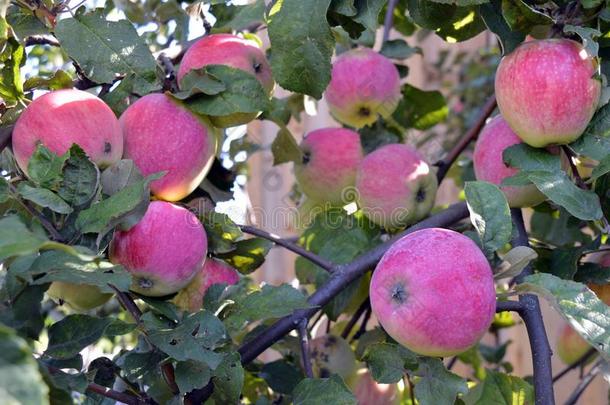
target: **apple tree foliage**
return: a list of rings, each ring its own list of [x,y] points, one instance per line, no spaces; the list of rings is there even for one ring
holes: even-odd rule
[[[504,404],[553,403],[550,370],[537,375],[549,363],[544,325],[529,306],[510,308],[509,296],[540,297],[550,303],[596,350],[596,364],[586,372],[610,374],[610,311],[585,284],[610,284],[610,268],[582,260],[587,253],[604,249],[610,228],[610,94],[605,86],[600,105],[584,135],[567,147],[571,153],[598,161],[586,183],[562,164],[561,155],[519,144],[503,153],[505,162],[521,171],[504,184],[533,184],[549,198],[528,216],[530,236],[524,234],[520,214],[511,211],[498,187],[474,180],[469,153],[438,160],[439,169],[463,188],[467,206],[439,207],[420,226],[451,226],[466,233],[480,245],[495,269],[500,309],[516,310],[531,330],[534,376],[516,376],[505,356],[509,342],[498,345],[481,343],[452,360],[419,356],[398,345],[378,327],[368,327],[368,276],[392,235],[367,221],[361,213],[332,208],[320,213],[296,241],[297,249],[308,251],[295,261],[299,285],[259,286],[248,276],[261,266],[274,241],[263,232],[247,231],[213,208],[216,203],[230,199],[237,175],[248,175],[244,157],[270,147],[277,165],[302,157],[287,124],[300,120],[306,106],[320,99],[330,80],[332,54],[357,46],[373,47],[394,61],[403,78],[409,75],[405,60],[423,51],[408,43],[434,34],[452,45],[489,30],[498,43],[475,54],[441,52],[438,63],[429,68],[446,79],[438,90],[426,90],[404,83],[401,103],[393,115],[359,131],[367,154],[384,144],[407,141],[422,147],[434,141],[449,153],[478,121],[485,101],[493,95],[493,74],[502,54],[510,52],[529,35],[538,38],[562,36],[578,40],[600,61],[603,86],[610,71],[610,2],[603,0],[570,1],[496,0],[260,0],[237,4],[227,1],[108,1],[80,4],[49,0],[0,1],[0,213],[0,402],[12,404],[133,403],[356,404],[354,393],[340,375],[307,375],[308,352],[293,329],[299,329],[304,340],[323,314],[328,318],[329,332],[348,339],[356,357],[379,383],[404,383],[403,404]],[[209,254],[234,266],[244,276],[236,286],[212,286],[199,312],[183,313],[168,298],[151,298],[129,293],[131,275],[106,257],[114,228],[132,226],[143,216],[149,201],[149,184],[156,176],[143,177],[129,160],[101,172],[77,144],[60,157],[39,145],[29,165],[29,177],[18,170],[9,147],[12,126],[35,93],[72,87],[94,91],[119,115],[129,101],[153,92],[169,91],[196,114],[214,115],[263,111],[259,119],[272,121],[280,128],[272,145],[259,145],[244,137],[231,137],[202,186],[180,203],[203,198],[205,208],[196,210],[209,238]],[[286,96],[269,99],[255,77],[238,70],[211,66],[177,90],[173,63],[179,63],[180,49],[188,47],[193,21],[208,32],[235,32],[250,38],[268,38],[268,52],[274,78]],[[81,314],[44,295],[54,280],[96,287],[116,298],[96,309]],[[501,328],[524,327],[516,313],[499,311],[490,332],[497,335]],[[270,346],[282,356],[266,361],[255,357]],[[471,370],[459,375],[450,370],[456,360]],[[98,353],[95,359],[84,359],[83,353]],[[392,30],[392,39],[380,33]]]

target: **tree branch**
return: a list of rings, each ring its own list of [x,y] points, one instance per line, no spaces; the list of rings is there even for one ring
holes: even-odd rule
[[[388,2],[386,11],[384,19],[384,29],[383,33],[382,42],[385,43],[389,38],[390,32],[393,26],[394,12],[399,0],[389,0]]]
[[[496,305],[496,313],[508,311],[517,312],[519,312],[523,310],[523,306],[521,302],[519,301],[498,301]]]
[[[573,363],[560,372],[553,378],[553,384],[560,379],[565,375],[574,369],[584,365],[598,352],[595,348],[591,348],[581,357]]]
[[[307,328],[307,318],[304,318],[299,322],[298,329],[303,366],[305,373],[306,377],[310,378],[314,378],[313,373],[311,361],[311,355],[309,345],[308,333]]]
[[[119,401],[128,405],[139,405],[146,404],[147,402],[129,394],[121,392],[115,391],[107,387],[94,383],[89,383],[87,387],[86,391],[95,393],[114,400]]]
[[[598,373],[600,373],[602,369],[602,362],[601,360],[593,366],[589,372],[585,375],[577,386],[575,390],[565,403],[565,405],[575,405],[580,397],[586,389],[594,379]]]

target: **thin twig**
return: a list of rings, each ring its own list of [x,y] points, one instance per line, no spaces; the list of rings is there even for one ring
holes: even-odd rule
[[[496,304],[496,313],[508,311],[515,312],[520,312],[523,308],[523,304],[519,301],[498,301]]]
[[[573,160],[573,158],[575,155],[567,145],[561,145],[561,149],[566,156],[573,176],[576,182],[577,186],[584,190],[588,190],[589,186],[583,181]]]
[[[602,360],[596,363],[582,379],[568,399],[565,403],[565,405],[575,405],[581,396],[597,375],[601,372],[602,368]]]
[[[383,33],[382,42],[385,43],[389,38],[390,32],[393,26],[394,11],[398,3],[398,0],[389,0],[388,2],[384,20],[384,29]]]
[[[303,318],[303,319],[299,321],[298,328],[298,332],[299,336],[302,359],[305,375],[309,378],[313,378],[313,373],[311,361],[311,355],[309,345],[308,333],[307,328],[307,318]]]
[[[411,404],[414,405],[416,404],[414,390],[414,386],[408,373],[405,373],[406,378],[408,385],[409,392],[411,401]]]
[[[174,65],[172,61],[165,53],[161,53],[157,59],[162,67],[164,71],[164,77],[163,90],[166,91],[174,92],[178,90],[177,78]]]
[[[560,372],[555,376],[554,376],[552,381],[554,383],[560,379],[565,375],[574,369],[585,365],[598,351],[594,348],[590,348],[586,353],[573,363],[569,365]]]
[[[0,128],[0,152],[1,152],[10,144],[12,135],[13,125],[9,125],[4,127]]]
[[[358,308],[349,321],[346,325],[341,335],[342,339],[347,339],[353,328],[362,315],[370,306],[370,302],[368,296]]]
[[[35,45],[48,45],[56,47],[59,47],[60,45],[59,41],[52,37],[40,35],[34,35],[26,38],[25,42],[25,46],[27,47]]]
[[[124,309],[129,312],[138,325],[141,321],[142,312],[133,299],[130,294],[125,292],[119,291],[116,287],[111,285],[111,288],[115,290],[116,295],[119,302]]]
[[[366,327],[371,316],[372,312],[372,310],[369,301],[369,304],[366,309],[365,313],[360,326],[356,333],[354,335],[351,340],[352,341],[359,339],[366,331]]]
[[[104,386],[94,383],[89,383],[86,389],[86,391],[92,392],[117,401],[130,405],[139,405],[146,404],[146,402],[140,399],[129,394],[124,393],[116,391]]]
[[[457,362],[458,358],[459,357],[455,356],[450,359],[450,360],[447,364],[446,368],[448,369],[446,370],[451,370]]]
[[[15,187],[10,183],[8,183],[10,193],[16,196],[15,200],[31,215],[36,218],[50,235],[53,240],[59,242],[63,242],[64,239],[54,226],[44,215],[31,205],[28,201],[24,201],[20,198],[17,197],[18,193]]]

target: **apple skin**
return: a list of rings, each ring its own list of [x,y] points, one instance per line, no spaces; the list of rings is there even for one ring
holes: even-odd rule
[[[65,89],[49,92],[39,97],[30,103],[20,116],[15,125],[12,134],[12,148],[19,167],[27,174],[29,160],[36,148],[39,142],[56,154],[60,155],[65,153],[74,144],[78,144],[86,153],[92,161],[102,168],[109,166],[121,159],[123,152],[123,137],[119,123],[113,111],[99,98],[87,92],[74,89]]]
[[[596,110],[601,95],[601,82],[594,77],[598,70],[597,62],[588,55],[582,45],[574,41],[566,39],[546,39],[525,42],[501,60],[496,73],[495,84],[495,92],[500,112],[513,130],[524,142],[534,147],[569,143],[581,136]]]
[[[184,55],[179,68],[177,76],[179,84],[189,71],[202,68],[208,65],[225,65],[245,71],[255,76],[259,81],[266,92],[271,96],[274,86],[271,69],[264,53],[254,42],[229,34],[212,34],[204,37],[191,46]],[[257,117],[261,113],[236,113],[225,116],[209,117],[214,126],[221,128],[231,127],[248,123]]]
[[[116,230],[109,248],[109,258],[113,263],[123,265],[133,278],[131,289],[140,294],[154,297],[172,294],[185,287],[202,267],[207,253],[207,236],[203,227],[196,216],[186,209],[164,201],[152,201],[143,217],[137,224],[127,231]]]
[[[382,55],[368,48],[358,48],[343,53],[337,58],[332,67],[331,80],[325,92],[325,96],[330,112],[336,120],[351,127],[360,128],[372,124],[377,121],[379,115],[385,118],[391,115],[396,109],[401,98],[400,79],[398,71],[392,62]]]
[[[560,331],[556,346],[555,352],[565,365],[570,365],[581,359],[591,347],[569,324],[564,324]]]
[[[77,311],[87,311],[102,305],[108,301],[112,297],[112,293],[102,293],[96,286],[74,284],[65,282],[55,281],[50,286],[46,293],[55,300],[61,300]]]
[[[358,191],[359,204],[364,213],[371,221],[389,229],[400,228],[411,224],[425,217],[434,205],[438,184],[435,174],[417,151],[408,145],[400,144],[390,144],[382,147],[365,156],[361,163],[357,174],[356,187]]]
[[[346,340],[337,336],[329,334],[310,340],[310,350],[313,370],[316,376],[320,378],[326,378],[333,374],[337,374],[349,385],[354,380],[358,368],[354,352]]]
[[[295,164],[294,170],[297,181],[303,191],[311,200],[321,203],[328,203],[332,205],[342,206],[350,202],[350,198],[354,198],[353,188],[355,185],[357,169],[363,158],[363,152],[360,139],[360,135],[356,132],[345,128],[326,128],[313,131],[306,135],[300,146],[303,153],[303,160]]]
[[[186,311],[195,312],[201,310],[206,292],[212,285],[217,284],[235,285],[240,279],[239,274],[235,269],[224,262],[213,258],[207,258],[204,263],[201,269],[188,285],[183,289],[174,297],[173,301],[177,306]]]
[[[370,372],[367,368],[358,369],[354,383],[350,385],[350,387],[359,405],[400,405],[402,394],[399,389],[397,384],[381,384],[376,382],[372,377]]]
[[[503,180],[518,173],[518,169],[506,165],[503,160],[503,154],[504,150],[511,146],[522,143],[521,139],[513,132],[502,116],[498,115],[488,122],[481,132],[475,145],[473,157],[473,163],[476,179],[489,182],[499,186]],[[537,189],[535,185],[531,184],[526,186],[503,186],[499,188],[504,192],[510,207],[531,207],[539,204],[547,198]]]
[[[437,228],[431,228],[414,232],[396,241],[384,255],[374,271],[370,286],[370,297],[372,310],[381,325],[394,340],[420,355],[443,357],[459,354],[477,343],[489,328],[495,314],[496,300],[492,270],[483,253],[471,239],[454,231]]]
[[[146,176],[158,172],[167,171],[163,177],[151,183],[151,191],[159,200],[176,201],[188,196],[202,181],[210,169],[217,147],[217,137],[210,124],[203,119],[194,115],[165,94],[150,94],[141,98],[125,110],[119,119],[124,135],[124,158],[133,160],[138,169]]]

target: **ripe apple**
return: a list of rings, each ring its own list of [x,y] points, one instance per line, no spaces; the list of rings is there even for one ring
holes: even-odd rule
[[[390,60],[378,53],[368,48],[358,48],[346,52],[340,55],[333,64],[331,75],[331,80],[325,92],[325,96],[331,115],[340,122],[352,127],[359,128],[372,124],[377,121],[378,116],[388,117],[395,111],[401,98],[400,77],[397,69]]]
[[[350,387],[359,405],[400,405],[402,394],[397,384],[381,384],[376,382],[372,377],[370,372],[366,367],[359,370],[353,383]]]
[[[347,341],[340,337],[329,334],[310,340],[310,350],[313,370],[316,376],[320,378],[324,378],[328,377],[332,374],[338,374],[348,385],[355,377],[357,369],[355,354]]]
[[[133,279],[131,290],[146,296],[163,296],[175,293],[186,286],[201,268],[207,253],[207,237],[204,229],[196,216],[186,209],[164,201],[152,201],[149,206],[143,218],[137,224],[127,231],[116,230],[109,249],[110,260],[114,263],[123,265],[132,275]]]
[[[392,338],[409,349],[421,355],[440,357],[455,355],[466,350],[478,342],[490,326],[495,313],[496,301],[492,270],[485,256],[471,239],[454,231],[437,228],[431,228],[413,232],[394,243],[384,255],[374,271],[370,286],[370,297],[372,310],[381,325]]]
[[[522,143],[521,139],[513,132],[501,115],[498,115],[488,122],[481,132],[474,148],[473,161],[475,174],[477,179],[489,182],[499,186],[504,179],[517,174],[518,170],[505,164],[503,160],[503,151],[507,148],[516,144]],[[501,187],[511,207],[532,207],[542,202],[547,198],[532,184],[525,186],[505,186]]]
[[[525,42],[501,60],[496,73],[495,84],[495,91],[500,112],[509,125],[524,142],[534,147],[542,147],[555,144],[567,144],[581,136],[596,110],[601,95],[601,84],[596,75],[598,71],[598,64],[579,43],[566,39],[546,39]]]
[[[591,347],[584,338],[583,338],[568,324],[564,324],[561,329],[559,335],[556,345],[556,349],[555,351],[564,364],[570,365],[581,359]]]
[[[347,204],[355,197],[353,188],[355,184],[358,166],[362,160],[363,154],[359,134],[351,130],[342,128],[325,128],[313,131],[306,135],[300,145],[303,155],[302,162],[295,163],[294,170],[297,181],[303,192],[313,201],[340,206]]]
[[[54,281],[46,292],[52,299],[65,302],[71,307],[79,311],[87,311],[102,305],[108,301],[113,295],[109,293],[102,293],[97,287],[89,285],[80,285],[66,282]]]
[[[178,78],[179,84],[189,71],[202,68],[208,65],[224,65],[236,68],[252,74],[257,78],[266,92],[271,95],[274,85],[270,66],[263,52],[254,41],[247,40],[231,34],[212,34],[204,37],[191,46],[184,55],[178,70]],[[225,116],[209,117],[214,126],[221,128],[230,127],[248,123],[258,116],[260,113],[237,113]]]
[[[49,92],[39,97],[30,103],[20,116],[15,125],[12,134],[12,145],[14,154],[19,167],[27,174],[29,160],[39,143],[60,156],[67,151],[73,144],[78,144],[87,154],[92,161],[102,168],[109,166],[121,159],[123,152],[123,137],[118,120],[110,108],[99,98],[87,92],[74,89],[66,89]]]
[[[390,144],[382,147],[365,156],[358,169],[356,184],[359,200],[359,204],[365,214],[371,221],[389,229],[404,227],[413,223],[425,217],[434,205],[438,183],[435,174],[417,151],[408,145],[400,144]]]
[[[173,301],[176,305],[186,311],[193,312],[199,311],[203,305],[203,300],[208,289],[215,284],[224,284],[231,285],[236,284],[239,280],[239,273],[233,268],[223,261],[212,258],[207,258],[204,263],[201,269],[189,284],[177,294]]]
[[[201,182],[210,169],[217,146],[217,137],[210,124],[204,119],[194,115],[169,96],[162,94],[150,94],[141,98],[125,110],[120,119],[125,141],[124,158],[133,160],[138,169],[145,175],[166,171],[165,176],[151,183],[151,191],[157,198],[169,201],[177,201],[191,193]]]

